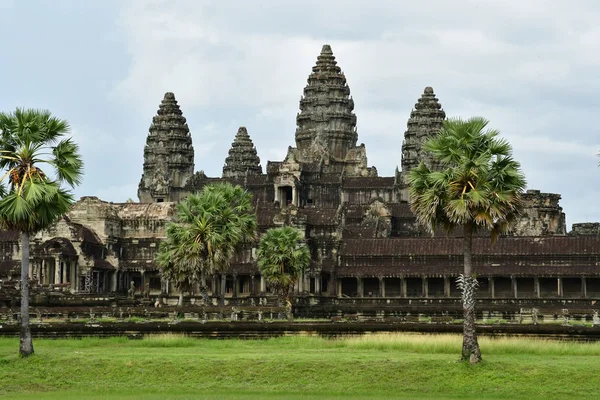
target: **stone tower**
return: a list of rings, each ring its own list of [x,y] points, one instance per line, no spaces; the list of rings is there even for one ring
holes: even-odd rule
[[[338,66],[330,46],[325,43],[308,79],[308,84],[304,89],[304,94],[300,101],[300,112],[297,116],[296,145],[304,162],[318,161],[323,157],[338,160],[344,160],[349,150],[355,147],[357,142],[356,116],[353,112],[354,102],[350,96],[350,91],[344,74]]]
[[[257,151],[247,131],[246,127],[240,127],[230,148],[228,156],[225,161],[222,176],[227,177],[241,178],[248,174],[249,175],[257,175],[262,174],[262,168],[260,164],[260,159],[257,154]]]
[[[434,169],[440,168],[433,160],[422,152],[421,148],[424,142],[439,131],[446,116],[442,108],[431,87],[426,87],[421,97],[415,105],[407,124],[407,129],[404,135],[404,141],[402,147],[402,159],[401,163],[404,182],[406,182],[408,172],[413,168],[419,165],[420,160],[424,162],[431,168]]]
[[[178,201],[186,196],[187,192],[184,188],[193,175],[194,169],[194,153],[191,137],[188,126],[173,93],[166,92],[155,117],[154,115],[144,150],[144,158],[143,173],[138,190],[138,195],[140,202],[145,203],[157,202]]]

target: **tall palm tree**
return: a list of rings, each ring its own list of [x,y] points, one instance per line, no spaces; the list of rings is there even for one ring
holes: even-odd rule
[[[0,223],[4,228],[19,231],[21,235],[22,256],[21,275],[21,316],[20,355],[27,356],[34,352],[29,323],[29,289],[28,280],[30,235],[48,227],[69,211],[74,200],[72,194],[61,186],[65,184],[72,188],[80,182],[83,171],[83,164],[76,144],[69,138],[63,138],[70,131],[67,121],[54,117],[47,111],[28,109],[17,109],[11,113],[0,113],[0,170],[5,171],[2,181],[8,178],[7,192],[0,201]]]
[[[240,187],[225,183],[205,186],[200,193],[190,195],[178,204],[176,220],[167,227],[167,238],[161,244],[155,260],[161,269],[161,276],[174,283],[180,292],[180,305],[183,300],[183,291],[188,291],[196,284],[200,283],[204,295],[206,291],[206,276],[219,271],[225,280],[227,268],[243,242],[254,238],[256,233],[256,217],[253,210],[251,194]],[[225,282],[222,282],[222,302],[224,304]]]
[[[240,186],[227,183],[216,183],[218,184],[209,185],[204,188],[205,193],[223,197],[224,203],[217,215],[218,219],[217,224],[222,227],[223,241],[218,250],[218,256],[214,262],[215,269],[221,274],[221,304],[224,305],[226,289],[226,275],[229,269],[230,264],[235,255],[244,243],[256,239],[257,222],[255,211],[252,204],[252,195]]]
[[[268,285],[274,289],[279,297],[285,304],[287,309],[288,319],[292,319],[291,306],[291,297],[294,285],[304,270],[310,266],[310,252],[303,239],[303,235],[298,229],[290,227],[282,227],[270,229],[263,235],[259,243],[257,254],[257,262],[261,274],[265,279]]]
[[[475,301],[477,282],[472,263],[472,240],[474,232],[481,229],[490,231],[492,243],[500,235],[508,232],[522,205],[521,195],[526,183],[518,162],[512,158],[512,148],[507,141],[498,137],[499,131],[487,129],[488,121],[482,118],[476,117],[468,120],[454,119],[445,121],[438,135],[425,142],[423,149],[441,163],[442,171],[432,171],[423,163],[409,172],[410,198],[411,207],[418,221],[432,233],[438,225],[448,232],[455,228],[462,229],[463,237],[464,273],[458,278],[458,285],[462,292],[464,317],[462,359],[477,362],[482,360],[475,329]]]

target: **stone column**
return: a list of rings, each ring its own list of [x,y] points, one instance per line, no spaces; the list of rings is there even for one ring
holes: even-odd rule
[[[582,298],[587,298],[587,285],[586,278],[587,277],[583,276],[581,278],[581,294]]]
[[[444,293],[445,297],[450,297],[451,293],[450,279],[448,276],[444,276]]]
[[[405,298],[407,297],[407,282],[406,278],[402,277],[401,280],[401,296]]]
[[[517,283],[517,279],[513,276],[511,276],[511,283],[513,295],[514,298],[518,298],[518,292]]]
[[[364,285],[363,278],[361,277],[357,277],[357,285],[358,297],[364,297]]]
[[[251,296],[255,296],[256,295],[255,286],[255,276],[253,275],[251,275],[250,288],[250,294]]]
[[[336,285],[337,289],[336,293],[338,298],[341,298],[343,293],[342,288],[342,280],[338,278],[337,277],[334,283]]]
[[[540,286],[539,278],[538,277],[534,277],[534,289],[536,297],[536,298],[540,298],[541,297]]]
[[[261,294],[266,292],[266,285],[264,277],[261,274],[260,279],[260,292]]]
[[[55,284],[60,283],[61,278],[60,267],[61,264],[60,259],[59,257],[55,257],[54,260],[54,282]]]
[[[329,292],[331,296],[338,296],[339,291],[338,290],[337,281],[334,270],[330,273],[329,288]]]
[[[111,280],[110,291],[115,292],[117,289],[117,271],[112,271],[111,274]]]
[[[233,276],[233,297],[238,297],[239,291],[239,285],[238,276],[239,275],[235,274]]]
[[[68,261],[66,260],[63,262],[61,262],[62,278],[61,283],[67,283],[68,281],[67,269]]]
[[[292,204],[295,204],[293,205],[298,206],[297,197],[296,198],[297,193],[296,188],[295,186],[292,186]]]
[[[562,278],[560,277],[558,278],[557,279],[557,291],[558,297],[563,297],[564,292],[563,291],[563,285]]]
[[[211,282],[211,290],[212,296],[218,295],[217,285],[218,281],[218,276],[217,274],[213,274]]]
[[[321,294],[321,276],[319,272],[318,274],[316,274],[314,278],[315,280],[315,293],[313,293],[317,296],[320,296]]]
[[[304,290],[304,272],[301,272],[300,276],[298,280],[297,286],[298,292],[301,295]]]
[[[379,277],[379,297],[386,297],[385,294],[385,282],[383,277]]]
[[[426,298],[430,297],[429,296],[428,285],[428,278],[426,277],[422,277],[422,295]]]
[[[78,292],[81,290],[80,285],[80,276],[79,272],[78,261],[76,260],[75,259],[73,267],[74,273],[73,271],[74,281],[73,286],[76,292]]]
[[[489,282],[490,292],[491,298],[495,298],[495,290],[494,277],[489,277]]]

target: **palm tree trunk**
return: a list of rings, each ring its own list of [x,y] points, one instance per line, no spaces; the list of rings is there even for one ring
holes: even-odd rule
[[[293,321],[293,314],[292,309],[291,294],[293,290],[293,285],[289,285],[291,286],[285,289],[286,291],[284,295],[284,303],[286,310],[286,316],[288,321]]]
[[[462,287],[463,315],[464,313],[463,330],[462,360],[467,360],[473,363],[481,362],[481,354],[476,334],[475,319],[476,315],[475,310],[475,301],[477,282],[473,272],[472,259],[472,249],[473,225],[467,223],[464,227],[464,241],[463,245],[464,257],[464,274]]]
[[[220,302],[223,307],[225,304],[226,285],[226,275],[225,273],[221,273],[221,297]]]
[[[204,305],[208,305],[208,298],[206,282],[206,276],[204,271],[201,271],[201,281],[200,285],[201,285],[200,291],[203,301]]]
[[[20,342],[20,347],[19,352],[22,357],[26,357],[34,353],[29,318],[29,288],[28,283],[29,261],[29,234],[22,231],[21,236],[22,257],[21,272],[21,319]]]

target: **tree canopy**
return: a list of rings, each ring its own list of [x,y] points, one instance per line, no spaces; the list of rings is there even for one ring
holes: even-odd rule
[[[310,266],[310,253],[301,233],[298,229],[287,226],[285,227],[269,229],[261,238],[257,252],[257,262],[261,274],[265,279],[268,285],[273,288],[280,297],[284,300],[289,301],[293,287],[304,270]]]
[[[205,186],[201,192],[188,196],[177,205],[176,221],[168,225],[166,231],[167,237],[161,244],[156,257],[163,278],[172,282],[181,291],[189,291],[196,284],[201,283],[204,276],[217,272],[225,272],[240,245],[245,241],[254,239],[256,234],[256,218],[252,204],[252,195],[239,186],[233,186],[227,182]]]
[[[458,227],[463,231],[464,272],[457,280],[462,293],[464,316],[462,359],[477,363],[482,359],[475,330],[475,305],[476,291],[478,283],[472,266],[472,239],[474,231],[481,229],[490,230],[492,242],[500,235],[508,232],[519,213],[522,205],[521,195],[525,185],[525,179],[520,169],[520,164],[512,158],[512,147],[506,140],[499,138],[499,131],[487,129],[488,121],[482,118],[476,117],[468,120],[454,119],[445,121],[438,135],[428,140],[423,146],[423,150],[431,155],[440,164],[440,170],[432,170],[423,162],[409,172],[410,198],[411,208],[415,214],[419,223],[432,233],[440,226],[448,232]]]
[[[21,232],[22,261],[21,270],[21,322],[20,355],[27,356],[34,352],[29,324],[29,297],[28,280],[30,235],[48,227],[68,212],[74,200],[72,194],[62,185],[72,188],[80,183],[83,172],[83,164],[78,147],[70,138],[63,138],[70,131],[67,121],[53,117],[49,111],[17,108],[15,112],[7,113],[0,113],[0,170],[5,173],[0,179],[2,191],[0,202],[0,225],[5,228]],[[6,178],[8,182],[6,190],[3,185]]]

